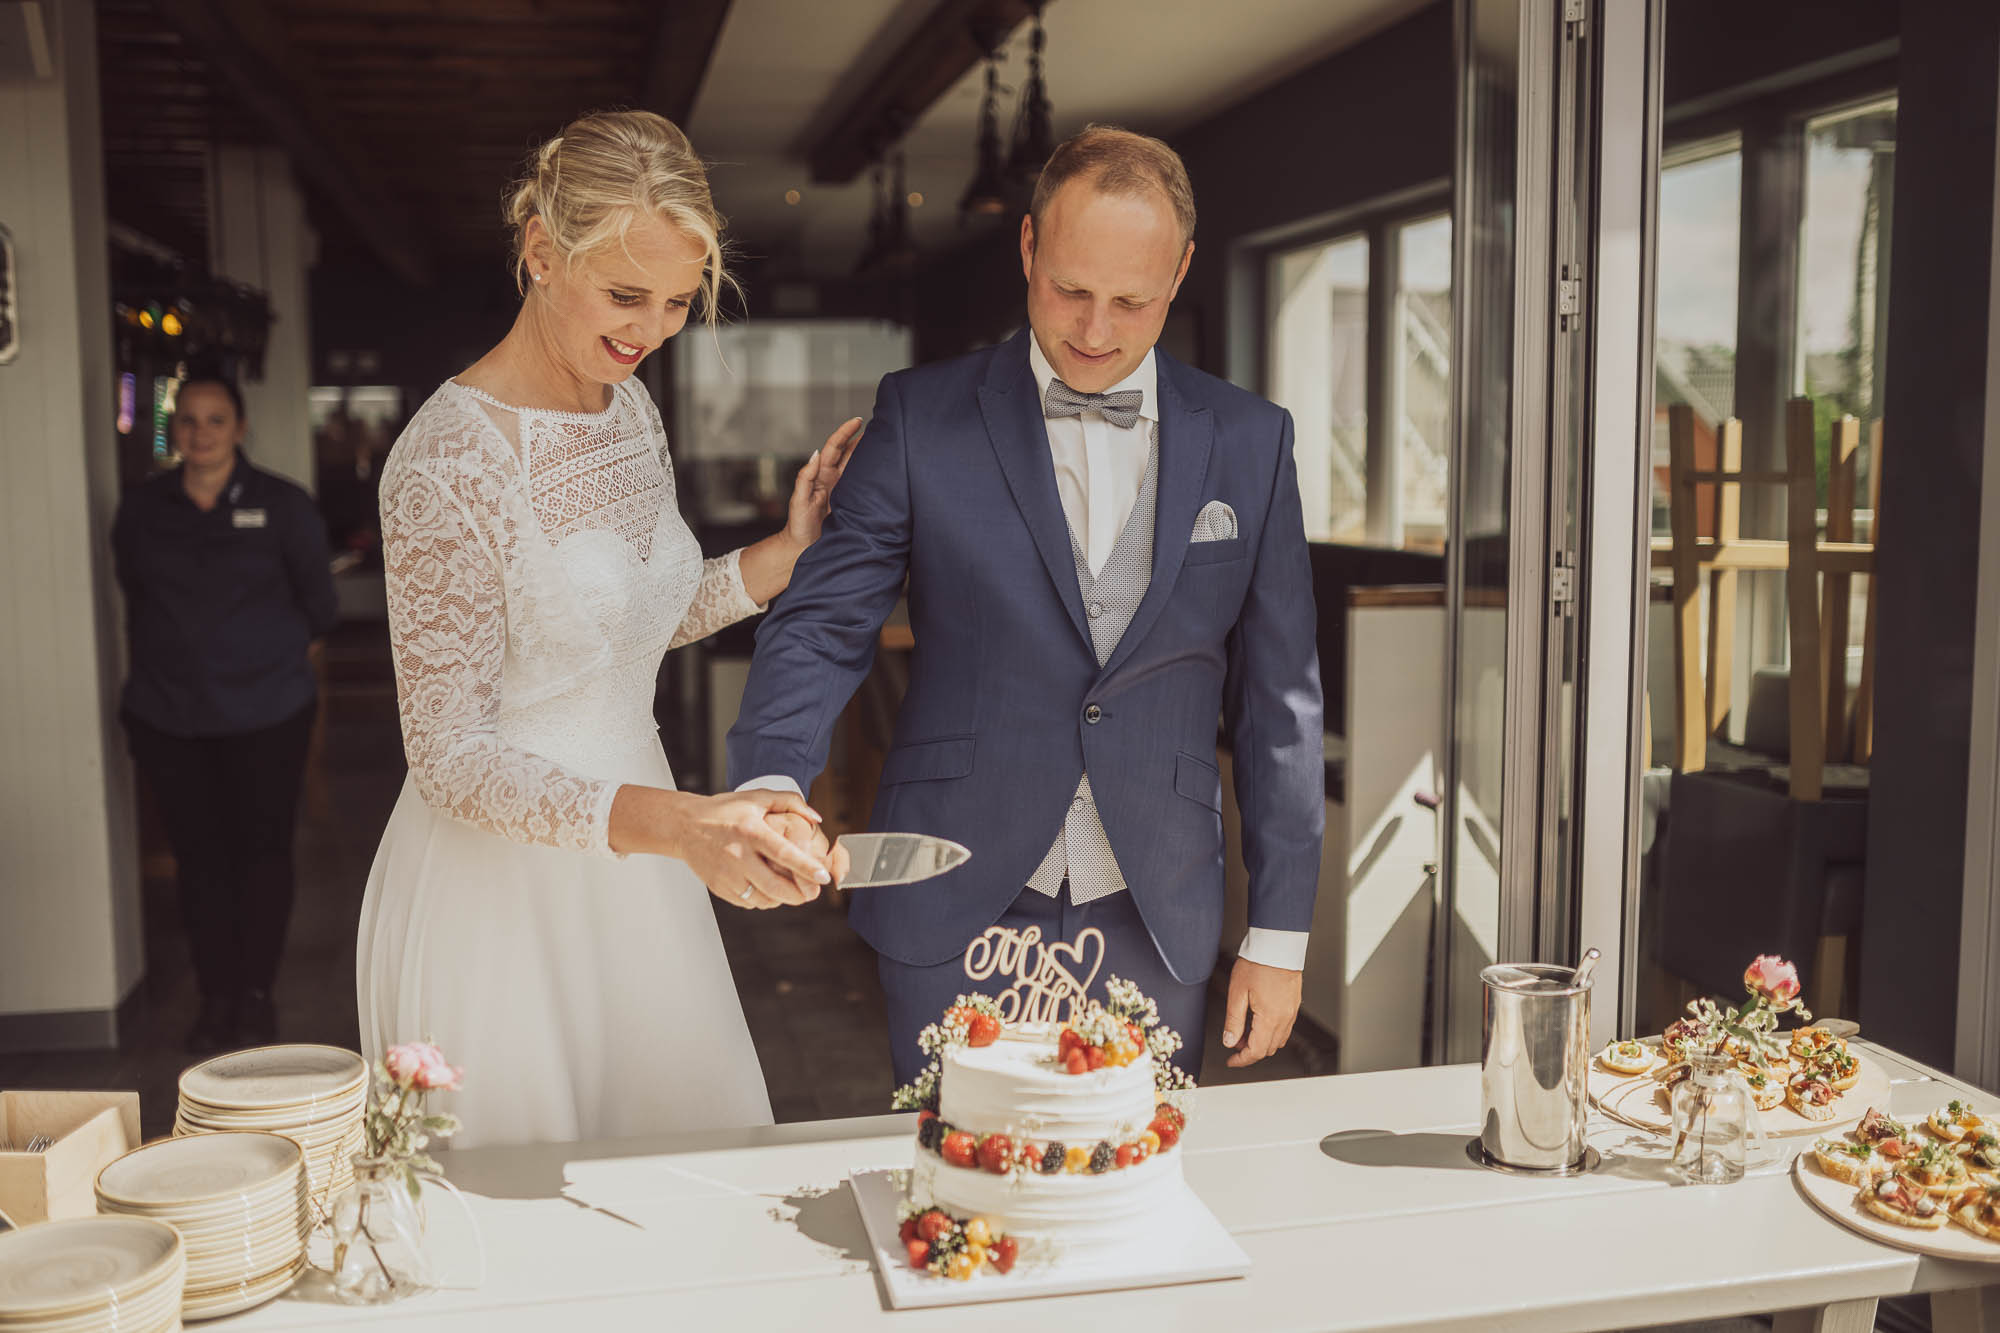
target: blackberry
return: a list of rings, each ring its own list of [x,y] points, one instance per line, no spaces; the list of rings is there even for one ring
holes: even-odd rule
[[[1066,1156],[1065,1145],[1059,1142],[1051,1142],[1036,1165],[1036,1169],[1042,1174],[1056,1174],[1062,1170]]]
[[[938,1150],[944,1136],[944,1123],[940,1118],[933,1117],[920,1124],[918,1131],[918,1139],[920,1147],[933,1152]]]
[[[1088,1165],[1089,1173],[1100,1174],[1110,1169],[1114,1165],[1116,1158],[1116,1151],[1113,1145],[1107,1141],[1100,1141],[1093,1150]]]

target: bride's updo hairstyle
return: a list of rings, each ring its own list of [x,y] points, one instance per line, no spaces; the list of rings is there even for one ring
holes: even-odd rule
[[[647,111],[596,112],[577,119],[535,151],[509,199],[505,215],[512,229],[517,287],[525,294],[527,223],[539,216],[564,267],[609,244],[621,244],[634,220],[647,211],[703,245],[707,255],[699,302],[703,319],[716,322],[722,286],[735,284],[726,272],[721,217],[713,205],[705,168],[686,135],[669,120]]]

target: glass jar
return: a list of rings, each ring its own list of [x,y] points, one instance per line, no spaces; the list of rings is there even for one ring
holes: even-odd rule
[[[1675,1086],[1672,1099],[1672,1173],[1684,1182],[1698,1184],[1727,1184],[1742,1179],[1752,1147],[1760,1155],[1767,1144],[1751,1091],[1730,1055],[1699,1052],[1690,1056],[1691,1076]]]
[[[420,1292],[434,1285],[431,1267],[425,1250],[422,1212],[408,1189],[400,1163],[389,1157],[353,1157],[354,1182],[339,1198],[333,1208],[334,1280],[337,1297],[349,1304],[383,1304]]]

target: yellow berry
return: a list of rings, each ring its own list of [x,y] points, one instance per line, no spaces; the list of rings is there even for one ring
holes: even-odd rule
[[[975,1247],[984,1247],[992,1243],[993,1237],[988,1221],[982,1217],[975,1217],[965,1224],[965,1235],[969,1245]]]
[[[1066,1149],[1063,1166],[1066,1173],[1079,1173],[1085,1170],[1090,1160],[1090,1150],[1080,1146],[1073,1146]]]
[[[969,1244],[965,1253],[971,1260],[975,1268],[983,1266],[988,1257],[988,1247],[983,1244]]]
[[[951,1256],[947,1264],[947,1276],[955,1280],[967,1280],[972,1276],[978,1266],[968,1251],[961,1251]]]
[[[1161,1146],[1161,1142],[1158,1133],[1148,1128],[1140,1137],[1140,1141],[1145,1145],[1148,1156],[1159,1153]]]

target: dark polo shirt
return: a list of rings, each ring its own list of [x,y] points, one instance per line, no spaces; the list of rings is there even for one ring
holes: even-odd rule
[[[163,472],[126,492],[111,533],[117,576],[124,593],[132,665],[122,701],[126,712],[161,731],[180,736],[224,735],[262,729],[291,717],[313,700],[315,685],[307,654],[311,639],[333,628],[337,612],[323,522],[310,497],[299,486],[249,464],[240,454],[215,507],[204,513],[186,496],[178,471]]]

